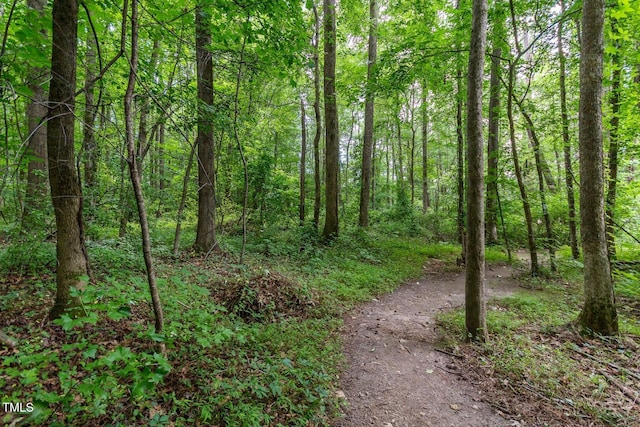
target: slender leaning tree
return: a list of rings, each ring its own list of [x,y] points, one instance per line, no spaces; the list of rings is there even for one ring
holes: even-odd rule
[[[580,188],[580,211],[582,244],[584,260],[584,278],[585,302],[579,318],[579,324],[585,332],[604,335],[612,335],[618,333],[618,323],[608,253],[605,220],[604,191],[604,159],[602,113],[605,0],[584,0],[583,5],[580,75],[579,146],[581,183]]]
[[[486,336],[485,279],[484,269],[485,265],[484,206],[484,175],[482,101],[482,91],[484,58],[486,43],[488,5],[486,0],[473,0],[472,28],[469,61],[467,95],[467,232],[466,255],[465,304],[467,337],[471,340],[484,340]]]

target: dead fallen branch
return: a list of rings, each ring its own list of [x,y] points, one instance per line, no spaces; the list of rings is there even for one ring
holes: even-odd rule
[[[620,366],[614,363],[602,360],[581,350],[576,346],[572,346],[573,351],[581,355],[597,362],[604,365],[608,366],[636,379],[640,381],[640,376],[634,372],[630,370]]]
[[[632,390],[613,376],[601,370],[601,374],[612,384],[616,386],[620,389],[624,396],[630,400],[635,404],[640,396],[640,392]]]
[[[451,356],[456,358],[463,359],[463,356],[441,349],[435,348],[435,351]]]
[[[17,347],[18,343],[15,339],[4,333],[4,332],[0,331],[0,343],[1,343],[8,347],[13,348]]]

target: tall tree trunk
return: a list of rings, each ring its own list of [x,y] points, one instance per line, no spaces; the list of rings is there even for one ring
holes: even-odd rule
[[[486,326],[485,288],[484,211],[484,175],[482,105],[482,89],[484,58],[486,42],[487,22],[487,0],[473,0],[473,18],[469,62],[467,97],[467,177],[467,227],[466,250],[465,307],[467,336],[472,340],[485,340],[487,335]]]
[[[324,88],[326,139],[326,170],[325,183],[326,191],[325,224],[323,236],[326,240],[337,236],[339,231],[338,210],[339,184],[338,180],[339,168],[339,132],[335,81],[336,73],[336,26],[335,15],[336,11],[335,0],[324,0],[323,6],[324,20]]]
[[[302,95],[300,98],[301,122],[301,150],[300,161],[299,184],[299,188],[300,192],[299,197],[299,216],[300,224],[303,225],[305,220],[305,210],[306,192],[305,188],[306,184],[306,164],[307,142],[306,119],[305,105]]]
[[[457,226],[458,242],[463,244],[465,240],[465,231],[464,186],[464,150],[463,121],[462,112],[463,108],[462,89],[462,70],[459,63],[456,75],[457,86],[456,103],[456,123],[457,145],[457,194],[458,198],[457,203]],[[463,262],[466,255],[463,247],[462,254]]]
[[[613,261],[616,257],[615,236],[614,228],[615,222],[615,214],[618,174],[618,160],[619,138],[620,116],[620,95],[621,73],[622,67],[621,58],[619,53],[620,43],[615,40],[615,51],[612,55],[612,72],[610,97],[609,101],[611,106],[611,116],[610,121],[608,161],[609,168],[608,187],[606,197],[606,228],[609,259]],[[611,17],[612,34],[617,34],[617,18]]]
[[[605,4],[605,0],[583,0],[582,35],[580,69],[579,145],[581,182],[580,191],[580,209],[582,242],[584,261],[584,287],[585,301],[579,320],[581,327],[590,334],[612,335],[618,333],[618,322],[608,254],[605,221],[604,192],[604,159],[602,117],[602,94]]]
[[[211,41],[210,16],[201,3],[196,9],[196,56],[198,96],[197,121],[198,127],[196,143],[198,148],[198,216],[196,238],[193,248],[199,253],[207,253],[217,246],[216,225],[216,197],[215,193],[214,148],[213,130],[212,126],[213,118],[210,112],[213,104],[213,62],[209,48]]]
[[[138,210],[139,222],[141,227],[143,255],[147,272],[147,277],[155,320],[155,334],[161,334],[163,330],[163,313],[156,281],[156,274],[151,252],[150,234],[138,166],[134,130],[134,116],[133,101],[138,65],[138,38],[137,1],[133,1],[131,13],[131,49],[129,78],[124,100],[124,105],[127,145],[127,161],[134,193]]]
[[[67,310],[72,316],[82,313],[82,303],[79,298],[71,296],[71,288],[81,289],[85,286],[89,268],[85,245],[81,190],[76,167],[74,144],[75,101],[78,5],[76,0],[54,0],[52,14],[53,19],[51,72],[47,134],[48,167],[52,201],[56,219],[57,241],[57,261],[56,282],[57,286],[55,302],[49,314],[50,319],[57,319]]]
[[[319,36],[320,20],[316,4],[314,0],[313,8],[314,16],[314,39],[313,43],[314,83],[314,108],[315,122],[316,126],[313,144],[314,166],[314,201],[313,222],[316,229],[319,229],[319,223],[321,204],[321,188],[320,165],[320,144],[322,133],[322,122],[320,104],[320,76],[319,53]]]
[[[428,173],[428,141],[429,121],[427,107],[427,87],[426,82],[423,82],[422,87],[422,98],[421,102],[422,118],[422,206],[423,214],[426,214],[430,204],[429,196]]]
[[[48,192],[47,187],[47,130],[45,119],[47,114],[46,95],[44,88],[46,71],[39,67],[33,67],[29,72],[28,86],[32,93],[32,97],[27,107],[28,134],[28,144],[27,153],[29,157],[27,172],[27,185],[22,216],[22,230],[30,230],[38,226],[37,213],[43,210]],[[28,7],[37,11],[40,16],[44,16],[45,0],[27,0]]]
[[[486,231],[487,244],[496,244],[498,240],[497,224],[498,220],[498,164],[499,156],[500,110],[500,59],[502,52],[501,48],[494,46],[491,58],[491,66],[489,112],[487,160]]]
[[[370,12],[370,21],[368,47],[367,88],[365,103],[364,132],[362,159],[361,186],[359,216],[359,226],[365,228],[369,226],[369,210],[372,168],[372,156],[374,141],[374,106],[375,102],[374,85],[374,74],[377,58],[377,0],[370,0],[369,6]]]
[[[575,198],[573,182],[574,177],[573,172],[571,147],[569,129],[569,122],[567,110],[566,91],[566,73],[565,68],[566,64],[566,60],[563,48],[563,22],[561,19],[558,24],[558,51],[560,66],[560,100],[563,144],[565,175],[565,184],[567,196],[568,212],[568,220],[570,244],[571,251],[573,259],[578,259],[580,255],[578,245],[576,221],[576,215]],[[565,7],[564,0],[561,0],[561,13],[564,13]]]

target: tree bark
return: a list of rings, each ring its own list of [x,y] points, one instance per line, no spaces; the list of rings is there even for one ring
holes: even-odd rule
[[[469,61],[467,95],[467,226],[466,249],[465,306],[467,336],[472,340],[485,341],[486,335],[485,277],[484,269],[485,265],[484,206],[484,174],[482,104],[482,89],[484,58],[486,42],[487,22],[487,0],[473,0],[473,19]]]
[[[565,69],[566,63],[566,59],[563,48],[563,21],[558,22],[558,51],[560,66],[560,95],[562,130],[565,176],[565,184],[567,196],[568,210],[568,219],[570,246],[573,259],[578,259],[580,255],[578,245],[576,221],[576,217],[575,196],[573,184],[573,173],[572,158],[569,128],[569,122],[567,110],[566,91],[566,73]],[[564,0],[561,0],[561,13],[564,13],[565,7]]]
[[[198,96],[197,123],[198,127],[196,143],[198,150],[198,217],[196,235],[194,246],[195,251],[199,253],[207,253],[217,246],[216,225],[216,203],[214,162],[215,162],[211,107],[213,106],[213,63],[210,49],[211,37],[210,22],[211,18],[204,6],[200,5],[196,8],[196,59]]]
[[[582,329],[590,334],[613,335],[618,332],[618,322],[608,254],[605,221],[604,192],[604,155],[602,122],[603,64],[605,4],[604,0],[583,0],[580,72],[579,148],[581,181],[580,192],[580,209],[582,242],[584,261],[584,288],[585,300],[579,320]]]
[[[322,122],[320,104],[320,76],[319,53],[319,36],[320,20],[316,5],[314,0],[313,8],[314,16],[314,39],[313,43],[314,83],[314,112],[316,128],[313,143],[314,167],[314,201],[313,222],[316,229],[319,229],[319,221],[321,205],[321,188],[320,165],[320,143],[322,135]]]
[[[52,201],[56,218],[57,246],[56,296],[54,305],[49,314],[49,319],[56,319],[66,312],[73,316],[79,315],[82,311],[82,302],[79,298],[71,296],[71,288],[82,289],[85,285],[89,270],[85,246],[81,191],[76,164],[74,145],[75,101],[78,5],[76,0],[54,0],[52,14],[53,19],[51,72],[47,134],[47,143],[49,174]]]
[[[500,56],[503,54],[501,48],[494,46],[491,58],[491,66],[489,112],[487,155],[487,169],[486,224],[487,244],[496,244],[498,240],[497,224],[498,220],[498,171],[499,149],[500,115]]]
[[[338,208],[339,186],[338,178],[339,170],[339,132],[335,81],[336,73],[336,26],[335,15],[336,11],[335,0],[324,0],[323,6],[324,18],[324,98],[325,104],[326,166],[325,186],[326,190],[325,223],[323,234],[324,239],[331,239],[337,236],[339,231]]]
[[[372,166],[372,156],[374,141],[374,84],[374,73],[377,57],[377,0],[370,0],[369,8],[370,10],[370,22],[368,48],[367,89],[365,103],[364,134],[362,157],[361,188],[360,197],[359,226],[365,228],[369,227],[369,212]]]

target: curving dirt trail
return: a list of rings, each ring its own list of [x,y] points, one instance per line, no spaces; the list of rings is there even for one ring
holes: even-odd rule
[[[435,316],[438,312],[462,305],[464,301],[464,269],[447,273],[437,272],[436,260],[425,268],[425,277],[419,281],[406,284],[394,292],[357,308],[345,317],[343,336],[347,367],[341,378],[341,385],[347,405],[344,411],[344,417],[336,422],[338,427],[378,426],[383,427],[444,426],[511,426],[519,423],[501,417],[483,398],[483,394],[461,378],[452,362],[452,356],[436,350]],[[518,285],[511,278],[513,270],[508,266],[488,266],[486,272],[486,289],[488,297],[510,294]]]

